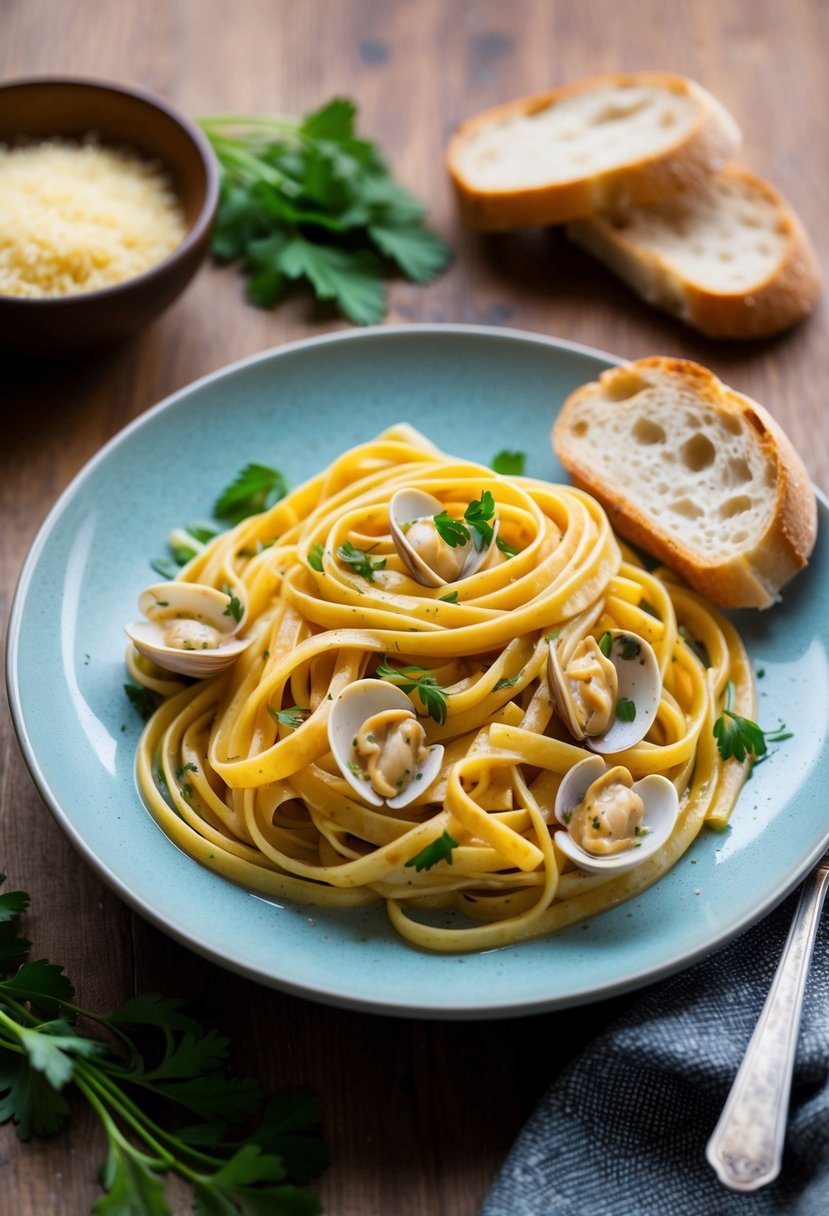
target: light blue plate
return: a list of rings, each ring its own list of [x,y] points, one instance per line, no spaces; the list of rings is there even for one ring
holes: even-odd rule
[[[136,910],[185,944],[229,968],[286,991],[322,1001],[390,1014],[480,1019],[546,1010],[609,996],[667,975],[718,947],[772,908],[792,889],[829,843],[826,731],[829,715],[827,508],[821,503],[821,536],[811,567],[789,587],[782,605],[765,614],[742,614],[738,622],[760,676],[760,723],[770,729],[782,718],[795,736],[775,748],[744,789],[727,834],[706,833],[659,884],[625,906],[547,940],[470,956],[435,956],[415,951],[395,938],[381,909],[337,913],[269,903],[203,869],[170,843],[144,808],[136,791],[132,760],[141,725],[123,693],[124,623],[134,616],[137,593],[153,577],[148,561],[164,551],[169,527],[208,515],[216,494],[248,460],[275,464],[296,484],[351,446],[399,420],[411,421],[447,451],[488,462],[501,448],[525,450],[529,475],[561,480],[549,443],[550,425],[565,395],[615,361],[609,356],[535,335],[465,326],[429,326],[350,332],[285,346],[206,378],[148,412],[103,448],[64,493],[43,526],[24,567],[13,608],[8,651],[9,686],[15,723],[33,778],[61,826],[89,864]]]

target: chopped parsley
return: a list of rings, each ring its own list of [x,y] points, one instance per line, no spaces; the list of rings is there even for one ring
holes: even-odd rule
[[[471,501],[465,509],[463,521],[454,519],[444,511],[433,517],[435,527],[442,539],[452,548],[466,544],[471,538],[478,552],[491,543],[494,529],[490,522],[495,512],[495,502],[491,491],[485,490],[479,499]]]
[[[445,830],[442,834],[405,863],[405,867],[414,867],[417,872],[430,869],[441,861],[446,861],[449,865],[453,864],[452,851],[458,846],[458,842]]]
[[[357,574],[372,583],[375,572],[383,570],[386,565],[386,558],[372,557],[369,552],[354,547],[350,541],[345,541],[337,551],[337,557],[344,563],[351,566]]]
[[[523,669],[515,675],[511,677],[503,677],[497,681],[493,688],[493,692],[496,692],[508,687],[513,687],[519,682],[523,675]]]
[[[322,573],[323,571],[323,547],[321,543],[316,543],[312,546],[307,559],[309,566],[316,571]]]
[[[499,535],[496,539],[496,545],[499,551],[503,553],[508,558],[514,557],[518,554],[519,550],[512,546]]]
[[[267,510],[287,493],[287,482],[281,471],[256,463],[249,463],[241,470],[232,483],[225,488],[214,503],[213,511],[216,518],[231,526],[235,526],[244,519]]]
[[[626,723],[634,721],[636,714],[636,708],[635,704],[630,698],[624,697],[620,697],[617,702],[616,709],[616,715],[619,720]]]
[[[733,682],[727,681],[723,713],[714,723],[713,732],[721,758],[725,760],[733,758],[742,764],[747,757],[757,758],[767,755],[767,742],[765,733],[755,722],[733,712],[731,708],[733,703],[734,687]]]
[[[125,682],[123,688],[134,709],[145,722],[149,720],[161,702],[161,696],[147,687]]]
[[[518,451],[502,450],[491,460],[491,468],[497,473],[507,476],[520,476],[524,474],[526,457],[524,452]]]
[[[625,634],[622,639],[622,649],[621,656],[622,660],[631,660],[637,658],[641,652],[641,644],[639,640],[633,636]]]
[[[268,712],[275,721],[280,725],[293,729],[300,727],[310,714],[310,708],[295,706],[277,711],[268,705]]]
[[[599,639],[599,648],[601,652],[606,658],[610,656],[613,640],[612,636],[610,632],[604,632]]]
[[[400,668],[396,668],[385,662],[379,665],[376,672],[377,676],[401,688],[406,694],[415,690],[425,710],[438,724],[445,724],[448,712],[447,698],[450,694],[437,683],[434,677],[426,669],[413,665]]]
[[[439,597],[440,600],[447,603],[457,603],[458,599],[458,592],[459,591],[455,590],[450,592],[445,595]]]
[[[231,616],[238,623],[241,619],[244,613],[244,608],[241,602],[235,594],[229,584],[225,584],[222,589],[223,593],[229,597],[229,602],[222,615]]]

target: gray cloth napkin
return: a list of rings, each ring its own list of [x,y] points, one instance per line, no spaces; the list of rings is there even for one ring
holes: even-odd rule
[[[775,1182],[756,1192],[738,1195],[723,1187],[704,1158],[705,1145],[716,1124],[766,996],[790,926],[796,900],[793,895],[773,914],[715,955],[632,999],[624,1014],[574,1060],[548,1090],[515,1143],[481,1210],[486,1216],[829,1216],[829,910],[820,925],[808,982],[794,1076],[782,1173]]]

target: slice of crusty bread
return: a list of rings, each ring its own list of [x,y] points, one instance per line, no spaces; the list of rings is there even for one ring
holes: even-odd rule
[[[692,586],[721,607],[767,607],[776,601],[784,584],[806,564],[817,535],[816,499],[804,465],[785,434],[764,408],[720,382],[712,372],[692,362],[653,356],[609,370],[568,397],[552,429],[554,452],[575,481],[598,499],[621,534],[677,571]]]
[[[478,230],[501,231],[521,227],[556,224],[603,210],[657,201],[699,184],[731,156],[741,140],[738,126],[719,101],[696,83],[682,76],[656,72],[595,76],[493,108],[461,124],[447,148],[447,164],[456,190],[462,222]]]
[[[817,259],[801,222],[786,201],[765,181],[741,166],[729,165],[691,190],[667,201],[576,221],[568,225],[568,236],[609,266],[649,303],[679,317],[709,336],[723,338],[755,338],[781,332],[811,312],[820,292],[820,273]]]

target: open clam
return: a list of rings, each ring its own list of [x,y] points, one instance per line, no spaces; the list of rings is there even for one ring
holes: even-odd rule
[[[678,796],[674,785],[662,775],[651,774],[635,782],[623,766],[609,767],[599,755],[580,760],[563,778],[555,801],[555,818],[567,830],[556,834],[556,844],[581,870],[592,874],[623,873],[648,860],[668,839],[675,825],[679,808]]]
[[[444,752],[443,745],[426,746],[425,732],[413,711],[411,701],[398,687],[378,679],[364,679],[348,685],[333,702],[328,722],[328,737],[333,756],[343,776],[362,799],[374,806],[388,805],[392,809],[402,808],[414,801],[439,775]]]
[[[162,668],[196,678],[215,675],[230,666],[249,645],[251,640],[237,637],[243,618],[244,607],[234,595],[203,584],[173,581],[151,585],[142,592],[137,605],[146,618],[126,625],[126,632],[137,650]]]
[[[635,745],[646,735],[656,716],[661,694],[661,675],[655,652],[645,639],[623,630],[610,630],[598,642],[593,636],[571,639],[558,647],[552,639],[549,645],[548,673],[551,692],[557,713],[573,737],[600,754],[620,752]]]
[[[499,525],[496,517],[491,542],[479,550],[470,538],[453,545],[442,538],[435,526],[434,517],[444,512],[444,505],[433,495],[417,489],[403,489],[394,494],[390,503],[390,531],[395,548],[413,578],[424,586],[437,587],[469,577],[483,567],[497,550],[495,543]]]

